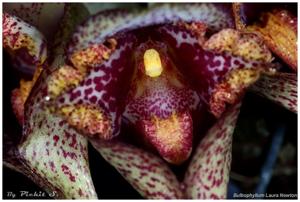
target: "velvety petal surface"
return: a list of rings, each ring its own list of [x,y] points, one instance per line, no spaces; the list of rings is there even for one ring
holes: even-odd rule
[[[184,178],[185,196],[186,198],[197,199],[226,199],[228,182],[229,182],[229,175],[231,163],[232,133],[233,134],[241,103],[239,102],[230,107],[207,133],[202,141],[197,147]]]
[[[251,87],[251,91],[252,90],[256,93],[273,101],[293,112],[297,113],[297,74],[289,73],[279,73],[273,76],[265,75],[259,79],[257,83]]]
[[[148,199],[179,199],[183,197],[182,193],[180,189],[180,185],[175,176],[168,166],[163,160],[156,156],[150,153],[131,145],[117,141],[105,142],[95,141],[95,139],[92,143],[94,147],[98,150],[103,158],[118,170],[118,171],[140,194],[144,197]]]

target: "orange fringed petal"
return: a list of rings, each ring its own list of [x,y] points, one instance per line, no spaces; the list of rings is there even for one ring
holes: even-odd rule
[[[209,38],[204,44],[204,48],[210,50],[217,52],[221,52],[226,51],[230,52],[236,56],[240,56],[247,60],[259,60],[265,62],[272,62],[272,55],[265,44],[264,45],[263,40],[256,35],[251,33],[247,33],[240,31],[232,29],[225,29]]]
[[[272,57],[271,53],[260,38],[256,35],[251,33],[246,33],[239,31],[231,29],[224,29],[207,40],[204,45],[205,49],[220,53],[223,52],[229,52],[236,56],[239,56],[248,61],[260,61],[266,64],[271,62],[273,58]],[[259,66],[258,63],[253,63],[253,68],[238,69],[228,73],[223,81],[218,84],[217,85],[213,93],[210,103],[211,112],[218,118],[226,108],[226,104],[232,104],[244,93],[245,89],[255,82],[259,77],[262,72],[272,73],[275,71],[271,67],[268,69],[264,66]]]
[[[105,60],[108,60],[111,54],[114,50],[118,42],[114,39],[110,39],[109,41],[108,39],[109,47],[106,46],[102,44],[96,44],[91,46],[87,48],[74,53],[72,55],[70,59],[74,66],[80,70],[82,72],[86,72],[86,68],[93,67],[100,64]]]
[[[247,30],[258,33],[261,35],[265,42],[272,51],[280,57],[296,71],[297,71],[297,19],[291,15],[288,11],[284,10],[279,11],[278,10],[262,14],[261,19],[263,21],[263,25],[257,23],[252,26],[247,26]]]

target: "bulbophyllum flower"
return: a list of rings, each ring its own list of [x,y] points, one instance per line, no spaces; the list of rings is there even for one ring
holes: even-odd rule
[[[253,31],[240,28],[239,6],[227,4],[162,4],[140,11],[113,10],[101,12],[82,21],[85,17],[81,11],[85,8],[75,4],[67,4],[59,21],[57,32],[53,38],[45,36],[36,28],[29,24],[26,15],[17,17],[11,8],[3,16],[3,28],[4,46],[16,61],[26,61],[36,68],[32,81],[21,81],[20,87],[12,92],[12,106],[18,120],[23,126],[22,136],[19,141],[6,137],[5,165],[25,174],[47,191],[56,191],[56,198],[98,198],[89,172],[87,145],[89,141],[105,160],[111,164],[143,197],[167,199],[186,198],[226,198],[230,169],[232,136],[244,93],[252,83],[252,89],[295,112],[297,108],[296,74],[280,72],[279,64],[273,62],[274,56],[271,51],[285,59],[280,49],[273,48],[265,37]],[[189,164],[182,181],[170,170],[170,165],[181,166],[185,161]],[[131,129],[133,134],[123,134],[120,128],[125,125]],[[46,38],[52,43],[46,52]],[[295,69],[294,63],[284,60]],[[22,9],[24,5],[13,9]]]

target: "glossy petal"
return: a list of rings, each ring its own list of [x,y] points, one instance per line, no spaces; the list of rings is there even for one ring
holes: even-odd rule
[[[9,13],[18,17],[30,24],[38,28],[47,38],[48,39],[52,38],[55,32],[56,32],[61,19],[64,14],[65,10],[65,4],[61,3],[4,3],[3,7],[5,12]]]
[[[217,122],[208,132],[197,148],[189,165],[184,179],[185,197],[195,199],[226,199],[228,182],[231,163],[231,157],[232,137],[241,104],[240,102],[233,105]]]
[[[256,93],[273,101],[293,112],[297,113],[297,76],[296,74],[288,73],[278,73],[277,75],[271,76],[266,75],[259,79],[257,83],[251,87],[251,91],[252,90]]]
[[[98,150],[104,159],[117,169],[120,174],[144,197],[150,199],[178,199],[182,198],[182,193],[180,189],[180,185],[175,176],[165,162],[156,156],[143,150],[127,144],[116,141],[108,142],[102,142],[93,140],[92,143],[94,147]]]
[[[3,16],[3,47],[9,52],[12,57],[13,63],[17,68],[24,72],[34,73],[36,66],[43,64],[45,60],[47,55],[46,44],[45,40],[42,34],[38,30],[17,17],[4,13]]]

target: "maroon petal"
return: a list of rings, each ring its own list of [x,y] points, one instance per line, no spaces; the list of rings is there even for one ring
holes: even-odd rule
[[[93,66],[82,81],[75,87],[53,99],[57,101],[56,106],[56,112],[64,116],[69,123],[85,134],[92,136],[97,136],[104,139],[110,139],[114,136],[119,134],[121,119],[122,112],[123,114],[125,98],[128,92],[133,70],[131,57],[133,44],[136,38],[130,34],[113,39],[116,41],[117,45],[116,49],[112,52],[109,59],[102,61],[102,58],[92,58],[86,57],[87,60],[81,63],[77,60],[77,64],[84,64],[84,66],[76,67],[84,69],[87,63],[89,67]]]
[[[26,22],[38,28],[47,38],[48,39],[52,38],[54,34],[57,30],[59,23],[65,11],[65,4],[63,3],[3,3],[4,11],[20,18]]]
[[[197,148],[189,166],[184,179],[185,193],[187,198],[198,199],[226,199],[231,161],[231,155],[232,137],[241,104],[240,102],[231,107],[217,122],[208,132]]]
[[[77,32],[75,33],[68,49],[69,56],[78,51],[89,47],[90,45],[103,43],[106,37],[112,36],[118,32],[122,31],[122,32],[136,29],[149,26],[169,23],[181,21],[190,22],[202,22],[208,25],[209,30],[216,31],[234,26],[234,22],[231,13],[231,9],[230,5],[218,4],[176,4],[160,4],[148,10],[138,12],[134,11],[129,12],[127,11],[107,11],[101,12],[92,17],[85,23],[79,27]]]
[[[275,102],[293,112],[297,113],[297,74],[289,73],[279,73],[273,76],[264,75],[252,88],[251,86],[251,90],[255,91],[254,92]]]
[[[116,141],[108,141],[104,142],[96,141],[92,141],[93,146],[98,150],[104,159],[117,169],[120,174],[144,197],[148,199],[178,199],[182,198],[182,193],[180,189],[180,185],[175,176],[165,162],[156,156],[143,150],[127,144]]]
[[[169,46],[172,50],[173,54],[172,58],[175,64],[186,78],[196,89],[202,101],[208,106],[210,110],[215,116],[219,117],[226,108],[226,104],[232,104],[240,97],[248,86],[253,83],[259,78],[260,72],[265,71],[270,71],[272,66],[270,63],[271,58],[270,53],[259,40],[256,36],[249,34],[236,31],[230,29],[222,31],[214,35],[203,44],[199,44],[199,40],[192,31],[180,26],[169,26],[171,25],[160,28],[161,37]]]
[[[188,85],[170,59],[166,46],[162,43],[153,41],[149,39],[148,41],[139,45],[135,50],[134,57],[135,71],[128,96],[126,102],[126,108],[123,116],[132,123],[145,139],[149,141],[157,150],[164,159],[173,164],[180,164],[188,158],[192,150],[193,128],[193,124],[191,112],[196,110],[199,104],[199,98],[194,90]],[[161,72],[155,70],[160,66]],[[155,64],[151,64],[156,61],[162,61]]]
[[[16,67],[21,70],[33,73],[36,67],[44,63],[47,55],[46,43],[44,38],[42,34],[37,30],[33,27],[20,19],[20,18],[4,13],[3,16],[3,47],[9,52],[12,57],[13,62]]]
[[[133,69],[129,67],[133,65],[130,60],[124,60],[125,57],[129,59],[131,55],[132,37],[128,33],[126,42],[121,41],[125,38],[121,35],[124,31],[128,31],[143,27],[176,21],[200,21],[208,24],[209,30],[218,30],[224,27],[231,27],[233,24],[228,11],[232,8],[217,6],[210,4],[171,5],[166,4],[152,9],[146,12],[135,12],[127,13],[126,11],[102,12],[94,16],[84,23],[73,36],[67,52],[70,60],[74,67],[84,74],[90,71],[80,85],[58,98],[61,101],[58,107],[58,112],[65,117],[71,125],[82,131],[86,134],[95,135],[108,140],[119,133],[120,117],[123,111],[123,99],[128,91],[130,81]],[[120,50],[126,44],[130,46],[129,50]],[[86,111],[89,117],[84,117],[79,111]],[[115,60],[116,64],[112,64],[111,60]],[[224,21],[224,17],[229,20]]]

